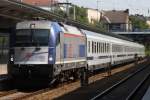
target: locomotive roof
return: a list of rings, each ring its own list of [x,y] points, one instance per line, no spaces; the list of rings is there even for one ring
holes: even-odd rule
[[[61,27],[64,33],[73,34],[83,36],[82,32],[76,27],[64,24],[63,25],[62,27]]]

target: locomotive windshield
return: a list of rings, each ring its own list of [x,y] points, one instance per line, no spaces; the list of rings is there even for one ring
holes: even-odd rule
[[[46,29],[19,29],[18,31],[17,29],[16,36],[16,46],[48,46],[49,38],[49,36],[50,30]]]

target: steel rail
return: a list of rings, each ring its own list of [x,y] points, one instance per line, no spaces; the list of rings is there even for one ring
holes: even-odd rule
[[[120,85],[122,84],[134,76],[138,73],[142,71],[149,66],[147,65],[144,66],[144,67],[131,74],[124,78],[120,81],[115,84],[102,92],[99,94],[90,99],[91,100],[97,100],[110,92],[115,88]]]
[[[140,86],[141,88],[146,81],[147,81],[150,76],[150,72],[147,76],[146,74],[146,78],[145,76],[144,78],[137,86],[128,96],[126,99],[127,100],[132,100],[132,99],[137,92],[140,88]]]
[[[15,90],[10,90],[5,93],[1,93],[0,98],[1,100],[1,96],[2,97],[16,93],[17,93],[17,89],[13,89]]]

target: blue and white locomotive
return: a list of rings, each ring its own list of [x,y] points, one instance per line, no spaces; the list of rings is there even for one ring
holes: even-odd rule
[[[136,54],[139,57],[145,57],[144,50],[144,46],[140,44],[117,38],[98,33],[93,32],[85,30],[72,26],[61,23],[49,21],[25,21],[17,24],[16,29],[16,33],[14,39],[13,52],[10,53],[10,63],[8,67],[8,72],[11,77],[17,79],[26,79],[30,78],[35,79],[46,79],[50,80],[66,78],[73,77],[75,78],[80,76],[80,71],[83,69],[87,69],[91,71],[106,67],[111,65],[118,64],[134,60]]]

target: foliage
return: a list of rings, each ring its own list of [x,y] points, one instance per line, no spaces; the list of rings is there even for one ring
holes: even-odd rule
[[[7,37],[0,37],[0,47],[3,43],[4,45],[8,44],[8,40],[9,41]]]
[[[95,19],[93,26],[100,29],[102,31],[106,31],[106,26],[101,22],[97,22]]]
[[[66,13],[60,9],[55,9],[52,11],[56,14],[58,14],[62,16],[62,17],[66,17]]]
[[[150,56],[150,45],[148,44],[146,45],[145,46],[145,54]]]
[[[88,23],[87,14],[87,12],[86,8],[75,6],[75,14],[76,20],[82,23]],[[71,17],[73,20],[74,12],[74,7],[71,7],[69,11],[70,15],[70,19]]]
[[[61,15],[62,17],[67,18],[67,17],[71,19],[74,19],[74,7],[75,6],[75,16],[76,19],[75,20],[83,24],[89,24],[90,25],[89,21],[88,23],[87,13],[87,9],[83,7],[80,7],[75,5],[74,6],[70,7],[69,10],[69,15],[68,17],[66,11],[62,11],[61,9],[55,9],[54,12]],[[106,30],[105,26],[104,25],[101,21],[101,23],[96,21],[95,19],[94,24],[91,24],[91,26],[96,27],[103,31]]]
[[[135,16],[137,15],[133,16],[130,16],[130,19],[132,23],[133,30],[141,30],[148,29],[148,24],[147,26],[145,18],[141,16]]]
[[[148,49],[145,50],[145,55],[146,55],[150,56],[150,50]]]

